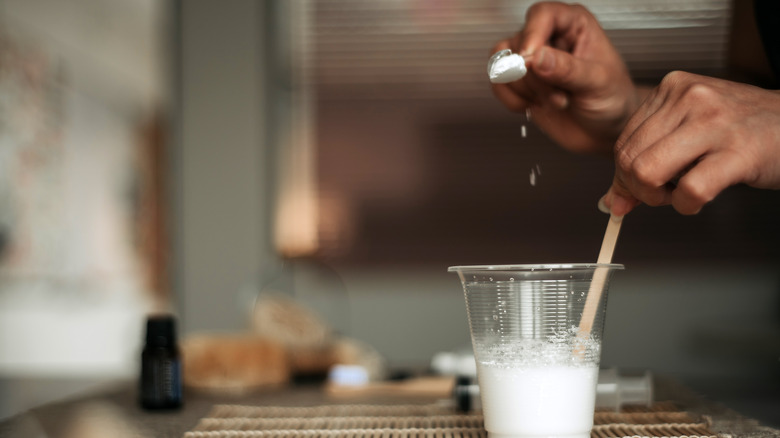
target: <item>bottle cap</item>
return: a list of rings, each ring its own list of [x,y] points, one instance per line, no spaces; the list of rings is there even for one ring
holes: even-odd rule
[[[147,346],[156,347],[171,347],[176,345],[176,341],[175,320],[173,316],[169,315],[157,315],[148,317],[146,327],[146,342]]]

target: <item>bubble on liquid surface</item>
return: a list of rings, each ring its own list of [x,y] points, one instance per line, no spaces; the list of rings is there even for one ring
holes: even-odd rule
[[[506,368],[514,368],[532,365],[537,366],[565,365],[570,366],[591,366],[599,363],[601,343],[591,335],[580,336],[579,326],[564,326],[557,330],[553,330],[553,334],[542,338],[524,339],[518,339],[514,336],[510,337],[504,336],[497,344],[477,346],[477,358],[480,363]],[[580,348],[585,352],[579,358],[572,353],[576,348]]]

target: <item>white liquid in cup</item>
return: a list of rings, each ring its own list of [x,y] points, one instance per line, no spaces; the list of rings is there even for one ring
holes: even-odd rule
[[[524,437],[551,438],[555,437],[582,438],[589,438],[593,422],[595,403],[595,392],[598,376],[598,366],[592,364],[574,365],[523,365],[517,367],[487,363],[478,363],[478,376],[483,409],[485,426],[490,438],[509,438]]]

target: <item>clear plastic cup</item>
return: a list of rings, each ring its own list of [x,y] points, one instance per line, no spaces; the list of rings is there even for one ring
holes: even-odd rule
[[[486,430],[491,438],[547,438],[556,437],[589,438],[593,422],[608,281],[614,271],[624,267],[617,264],[558,264],[550,265],[452,266],[447,271],[458,273],[463,286],[475,358]],[[597,272],[595,284],[603,284],[603,290],[591,292],[591,281]]]

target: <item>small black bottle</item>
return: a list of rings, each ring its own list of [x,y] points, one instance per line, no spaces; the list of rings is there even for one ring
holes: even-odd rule
[[[172,316],[166,315],[148,317],[146,327],[146,342],[142,354],[140,386],[140,404],[145,409],[155,410],[180,408],[182,404],[182,380],[181,359],[176,339],[175,320]]]

